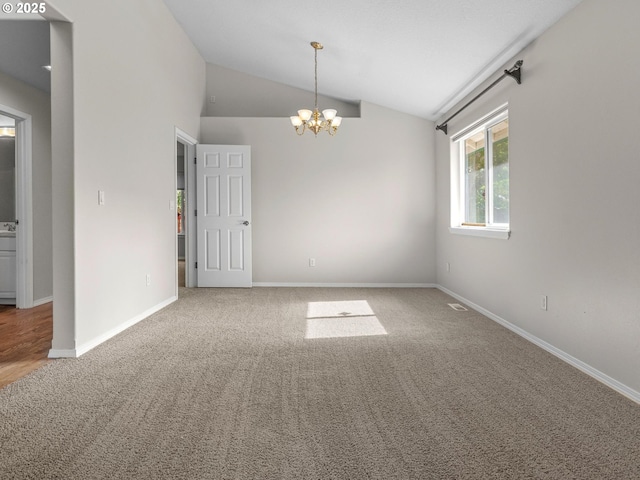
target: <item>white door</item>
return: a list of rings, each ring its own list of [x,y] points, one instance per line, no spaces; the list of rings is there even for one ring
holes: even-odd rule
[[[251,155],[250,146],[215,145],[197,145],[197,265],[198,287],[252,287],[251,237]]]

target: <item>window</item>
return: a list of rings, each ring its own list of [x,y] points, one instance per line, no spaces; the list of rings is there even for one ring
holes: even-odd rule
[[[509,122],[506,107],[502,108],[464,130],[452,138],[452,203],[451,232],[456,233],[504,238],[509,238]]]

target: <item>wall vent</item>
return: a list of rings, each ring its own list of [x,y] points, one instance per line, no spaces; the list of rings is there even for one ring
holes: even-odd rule
[[[462,305],[457,303],[451,303],[447,305],[449,306],[456,311],[468,311],[468,309]]]

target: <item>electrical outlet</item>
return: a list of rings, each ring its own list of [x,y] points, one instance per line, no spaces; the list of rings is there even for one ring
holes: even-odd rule
[[[152,275],[148,274],[146,276],[146,285],[149,286],[151,285],[151,276]]]
[[[547,311],[548,307],[548,299],[546,295],[544,295],[540,297],[540,308],[545,311]]]
[[[315,267],[316,265],[316,259],[314,258],[309,258],[309,267]]]
[[[211,97],[210,95],[210,100],[209,100],[212,104],[216,103],[216,97],[212,95]]]

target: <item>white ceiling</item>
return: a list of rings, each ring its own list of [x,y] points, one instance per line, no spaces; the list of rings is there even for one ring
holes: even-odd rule
[[[311,91],[314,87],[313,48],[308,44],[313,40],[323,43],[325,48],[318,55],[318,93],[349,101],[363,100],[433,120],[439,117],[472,89],[504,65],[509,59],[580,2],[576,0],[326,0],[319,1],[281,0],[164,0],[207,62]],[[525,80],[527,66],[525,61],[522,74]]]
[[[45,21],[19,20],[6,20],[2,19],[0,25],[0,71],[23,81],[41,90],[50,91],[50,73],[41,66],[50,64],[49,31],[49,23]]]
[[[15,121],[13,118],[5,116],[0,114],[0,127],[11,127],[15,126]]]
[[[325,47],[318,55],[319,93],[350,101],[367,101],[430,119],[437,119],[472,89],[504,65],[509,59],[582,0],[404,0],[393,2],[386,0],[325,0],[318,2],[291,0],[163,0],[208,62],[307,90],[313,91],[313,51],[309,41],[321,41]],[[50,91],[50,73],[40,67],[49,63],[49,36],[48,21],[0,20],[0,70],[45,91]],[[526,61],[522,69],[526,81]]]

